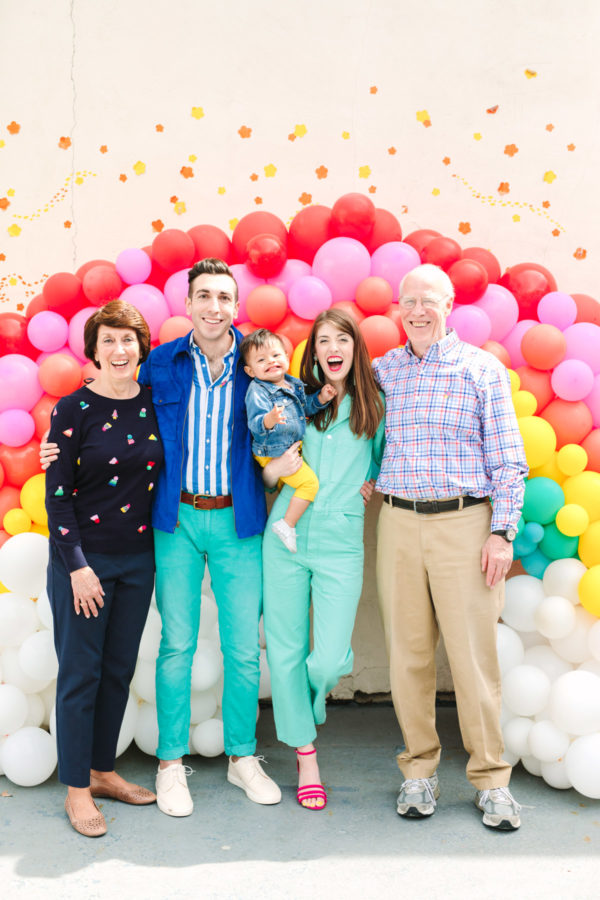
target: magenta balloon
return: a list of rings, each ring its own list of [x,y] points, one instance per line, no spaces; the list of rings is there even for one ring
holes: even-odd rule
[[[513,369],[523,365],[528,365],[521,352],[521,342],[524,335],[529,329],[535,325],[539,324],[536,320],[530,319],[525,319],[518,322],[508,335],[501,342],[509,354],[511,361],[511,366]]]
[[[137,248],[131,248],[123,251],[118,255],[115,265],[117,271],[122,281],[129,285],[138,284],[145,281],[151,273],[152,265],[151,259],[145,251]]]
[[[584,399],[590,392],[594,385],[594,374],[588,364],[577,359],[564,360],[556,366],[551,376],[551,386],[559,398],[569,401],[576,401]]]
[[[567,348],[564,359],[578,359],[587,363],[595,374],[600,373],[600,326],[586,322],[580,322],[570,326],[564,332],[567,343]]]
[[[68,324],[63,316],[50,310],[37,312],[30,320],[27,327],[27,335],[31,344],[38,349],[42,351],[54,352],[64,346],[68,337]]]
[[[230,267],[238,287],[239,312],[235,320],[236,325],[250,320],[246,310],[246,301],[248,296],[253,289],[266,283],[265,279],[259,278],[250,271],[245,264],[235,264]]]
[[[472,304],[467,305],[455,305],[447,320],[447,325],[455,329],[460,339],[480,348],[485,341],[489,340],[492,326],[487,313]]]
[[[44,393],[38,379],[38,365],[28,357],[20,354],[9,354],[0,358],[0,412],[13,409],[31,410]]]
[[[394,301],[399,297],[399,286],[402,279],[406,274],[421,263],[420,255],[411,245],[398,241],[382,244],[374,251],[371,261],[371,275],[384,278],[392,287]]]
[[[295,259],[288,259],[282,269],[277,276],[267,279],[268,283],[278,287],[287,295],[291,286],[300,278],[311,275],[311,266],[307,263],[301,260]]]
[[[130,286],[123,291],[121,299],[131,304],[139,311],[146,321],[149,327],[152,341],[158,341],[160,327],[170,314],[168,306],[162,292],[157,288],[148,284],[137,284]]]
[[[326,242],[318,249],[312,264],[312,274],[323,281],[330,289],[333,302],[354,300],[356,289],[361,282],[371,274],[371,259],[367,250],[362,243],[352,238],[344,237],[337,237]]]
[[[314,320],[319,313],[329,308],[332,304],[332,294],[327,284],[319,278],[310,275],[301,278],[292,285],[289,292],[289,306],[293,313],[304,319]]]
[[[556,291],[547,293],[539,302],[537,310],[540,323],[551,324],[557,327],[562,331],[574,323],[576,319],[578,310],[575,302],[571,296],[563,292]]]
[[[0,412],[0,442],[11,447],[18,447],[22,446],[30,441],[34,435],[35,431],[35,423],[33,418],[29,413],[22,409],[11,409]]]
[[[472,305],[480,309],[486,313],[491,323],[491,331],[489,339],[500,342],[506,337],[515,326],[518,320],[519,310],[517,301],[512,293],[499,284],[491,283],[487,288],[482,297]]]
[[[68,343],[71,351],[78,361],[83,362],[87,361],[84,352],[84,328],[85,324],[90,317],[98,312],[98,307],[90,306],[78,311],[70,320],[68,334]]]
[[[594,428],[600,428],[600,375],[596,375],[595,377],[593,386],[590,392],[585,398],[585,401],[592,414]]]
[[[169,277],[164,286],[164,296],[172,316],[186,316],[186,300],[188,293],[189,284],[188,279],[188,269],[183,269]]]

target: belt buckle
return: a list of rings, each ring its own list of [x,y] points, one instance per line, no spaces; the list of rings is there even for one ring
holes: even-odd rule
[[[193,494],[193,508],[196,510],[201,510],[203,507],[197,504],[206,498],[211,495],[201,494]]]

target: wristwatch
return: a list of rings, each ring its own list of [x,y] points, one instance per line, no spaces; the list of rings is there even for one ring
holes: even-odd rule
[[[516,528],[510,526],[506,529],[495,530],[490,533],[500,536],[508,542],[513,542],[517,534]]]

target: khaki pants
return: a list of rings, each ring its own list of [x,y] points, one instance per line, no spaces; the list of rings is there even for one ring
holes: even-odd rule
[[[481,549],[490,533],[491,507],[487,504],[471,506],[460,511],[427,515],[393,507],[384,502],[378,524],[377,576],[379,599],[390,663],[390,674],[393,702],[405,742],[405,749],[396,759],[405,779],[430,777],[438,766],[441,748],[435,725],[436,672],[434,656],[441,629],[453,678],[463,744],[468,754],[467,777],[478,790],[507,786],[512,768],[502,760],[503,742],[500,726],[501,683],[496,646],[497,623],[504,601],[504,581],[492,589],[487,588],[481,568]]]

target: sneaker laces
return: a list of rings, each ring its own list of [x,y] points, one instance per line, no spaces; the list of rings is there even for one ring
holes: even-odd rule
[[[516,812],[520,811],[521,807],[513,797],[508,788],[504,787],[500,787],[495,789],[483,790],[480,794],[481,801],[484,805],[488,799],[495,803],[508,805],[514,808]]]
[[[406,794],[413,794],[425,792],[425,793],[429,798],[431,802],[435,804],[435,799],[433,789],[429,780],[425,778],[423,779],[407,779],[401,786],[401,791],[404,790]]]

